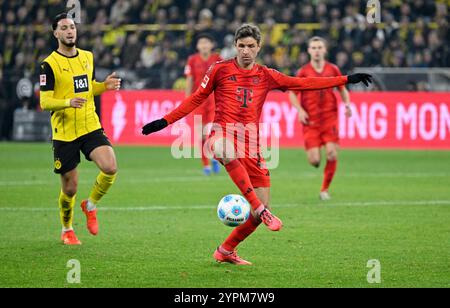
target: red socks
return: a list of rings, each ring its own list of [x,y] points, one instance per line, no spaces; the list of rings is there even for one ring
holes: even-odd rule
[[[336,171],[337,165],[337,160],[333,160],[333,161],[328,160],[325,167],[324,172],[324,178],[321,191],[327,191],[331,183],[333,178]]]
[[[233,181],[240,190],[243,195],[249,202],[253,210],[258,214],[259,214],[263,208],[264,210],[264,206],[257,196],[255,192],[247,171],[243,165],[238,161],[240,160],[235,159],[230,163],[225,166],[226,170]]]
[[[224,242],[218,249],[223,253],[230,253],[235,250],[236,247],[250,235],[254,232],[261,222],[257,221],[251,214],[249,219],[243,224],[235,228],[232,232]]]
[[[251,205],[257,216],[265,208],[264,206],[257,196],[255,192],[248,173],[243,165],[237,159],[224,166],[233,181]],[[219,248],[222,253],[230,253],[234,251],[236,247],[257,229],[261,222],[257,219],[252,214],[245,223],[235,228]]]

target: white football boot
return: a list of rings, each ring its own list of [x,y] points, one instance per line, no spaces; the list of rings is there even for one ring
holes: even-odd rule
[[[325,201],[327,201],[331,199],[330,195],[329,195],[328,191],[322,191],[319,196],[320,200]]]

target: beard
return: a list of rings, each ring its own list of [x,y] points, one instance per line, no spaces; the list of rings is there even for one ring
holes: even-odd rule
[[[71,48],[75,46],[76,44],[75,40],[74,42],[70,42],[70,43],[63,40],[61,40],[61,43],[65,46]]]

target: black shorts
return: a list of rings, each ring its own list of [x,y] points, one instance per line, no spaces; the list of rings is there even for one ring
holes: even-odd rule
[[[53,140],[54,164],[54,172],[58,174],[64,174],[76,168],[80,161],[80,151],[82,152],[87,160],[91,161],[89,156],[92,151],[98,147],[106,145],[107,146],[112,146],[102,128],[80,137],[74,141],[68,142]]]

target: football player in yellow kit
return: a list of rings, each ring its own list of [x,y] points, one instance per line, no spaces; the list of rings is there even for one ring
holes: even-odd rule
[[[108,90],[116,90],[120,88],[121,81],[114,73],[108,76],[104,82],[97,82],[95,78],[95,70],[93,56],[91,52],[76,48],[77,32],[75,22],[65,13],[56,16],[52,25],[54,35],[58,41],[58,49],[50,54],[41,64],[40,83],[40,104],[43,109],[51,112],[51,120],[53,140],[54,164],[54,172],[61,175],[61,191],[59,197],[60,218],[63,228],[61,238],[65,245],[81,245],[74,232],[72,225],[78,178],[77,166],[80,162],[80,150],[88,161],[94,161],[100,170],[88,199],[82,200],[81,207],[87,218],[87,226],[90,233],[94,235],[98,234],[98,226],[96,205],[114,183],[117,172],[117,165],[114,151],[107,137],[104,133],[95,110],[94,96],[99,95]]]

